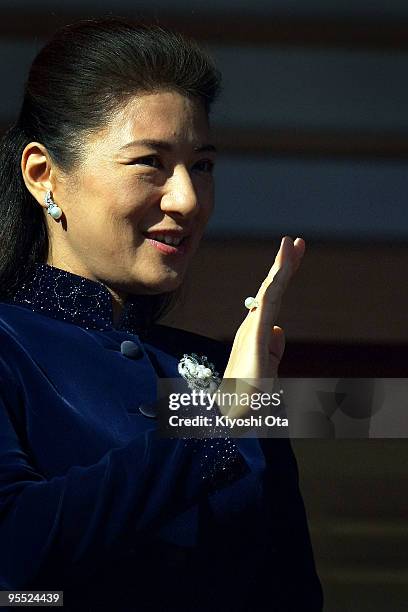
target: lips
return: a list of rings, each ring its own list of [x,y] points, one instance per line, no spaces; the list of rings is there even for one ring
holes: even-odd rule
[[[174,246],[178,246],[185,238],[185,236],[178,234],[163,233],[159,232],[150,232],[145,234],[148,238],[170,245]]]
[[[190,235],[183,231],[168,229],[170,230],[152,231],[145,232],[144,235],[149,243],[158,250],[163,253],[168,254],[181,255],[187,252],[190,241]]]

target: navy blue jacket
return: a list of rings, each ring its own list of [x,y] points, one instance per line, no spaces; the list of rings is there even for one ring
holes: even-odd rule
[[[222,375],[228,359],[228,346],[203,336],[157,324],[148,326],[143,323],[143,296],[129,296],[119,323],[113,326],[111,294],[103,284],[44,264],[36,264],[36,270],[9,300],[0,302],[0,590],[64,590],[64,610],[115,611],[152,610],[284,612],[321,611],[322,594],[314,563],[304,509],[298,486],[298,468],[288,439],[169,439],[158,435],[157,422],[146,409],[156,398],[156,377],[178,377],[177,364],[184,353],[205,354]],[[123,350],[125,340],[134,342],[134,352]]]

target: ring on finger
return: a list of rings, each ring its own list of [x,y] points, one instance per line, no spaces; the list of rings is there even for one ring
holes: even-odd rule
[[[244,302],[245,306],[248,310],[252,310],[254,308],[259,307],[259,302],[253,297],[247,297]]]

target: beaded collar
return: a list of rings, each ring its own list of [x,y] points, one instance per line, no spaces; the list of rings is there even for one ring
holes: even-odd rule
[[[148,326],[148,302],[156,296],[129,294],[122,311],[120,319],[114,327],[113,322],[113,310],[111,293],[104,284],[61,269],[46,263],[35,263],[32,271],[11,298],[7,299],[8,303],[16,304],[56,319],[67,321],[88,329],[93,329],[102,331],[116,329],[137,333]]]

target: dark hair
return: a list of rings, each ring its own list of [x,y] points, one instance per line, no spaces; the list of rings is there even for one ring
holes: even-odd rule
[[[44,210],[27,189],[21,171],[21,157],[23,149],[31,141],[40,142],[45,146],[53,163],[66,173],[74,172],[80,163],[85,138],[106,125],[116,112],[138,93],[171,90],[202,101],[208,117],[212,105],[221,90],[221,76],[213,61],[196,41],[157,22],[144,19],[134,22],[121,17],[107,16],[99,18],[80,20],[59,29],[34,58],[25,84],[23,101],[18,118],[2,137],[0,144],[0,298],[7,298],[12,295],[36,262],[46,263],[49,250],[49,242]],[[171,308],[177,291],[152,297],[152,320],[156,320]]]

